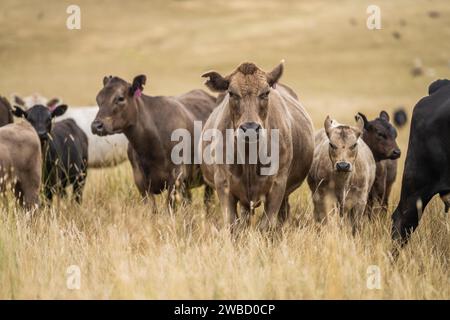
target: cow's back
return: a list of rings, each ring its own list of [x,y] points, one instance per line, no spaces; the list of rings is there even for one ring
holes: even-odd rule
[[[88,146],[89,160],[89,166],[94,167],[101,167],[115,165],[124,161],[127,159],[127,151],[128,141],[124,134],[118,134],[102,137],[93,134],[91,130],[91,125],[95,118],[99,108],[96,106],[88,106],[84,107],[70,107],[64,115],[56,118],[57,122],[63,121],[67,119],[73,119],[81,130],[85,133],[89,142]]]
[[[42,161],[41,158],[41,149],[39,137],[33,127],[26,121],[22,121],[17,123],[12,123],[0,128],[0,147],[1,145],[0,161],[5,165],[13,166],[17,171],[26,172],[31,172],[35,166],[39,166],[39,172]]]
[[[68,170],[71,163],[76,164],[80,170],[84,167],[88,159],[88,140],[86,135],[82,129],[77,125],[73,119],[68,119],[55,123],[51,133],[52,139],[50,139],[49,144],[50,162],[54,162],[58,158],[62,163],[66,170]]]
[[[199,120],[205,122],[213,110],[216,106],[216,98],[210,95],[206,91],[199,89],[195,89],[176,97],[179,102],[183,104],[188,112],[191,113],[194,120]]]

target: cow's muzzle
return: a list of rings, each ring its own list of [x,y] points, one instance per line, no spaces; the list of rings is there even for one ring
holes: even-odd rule
[[[390,158],[392,160],[394,160],[400,158],[401,154],[401,153],[400,149],[395,149],[392,153],[392,154]]]
[[[92,133],[101,136],[103,136],[107,134],[105,127],[102,121],[97,119],[93,121],[91,125],[91,129]]]
[[[351,172],[352,167],[350,163],[343,161],[339,162],[337,162],[335,167],[337,172]]]

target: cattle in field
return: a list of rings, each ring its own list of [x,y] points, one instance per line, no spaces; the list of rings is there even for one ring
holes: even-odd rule
[[[175,130],[183,129],[194,137],[194,121],[205,121],[215,106],[216,98],[201,90],[193,90],[187,93],[176,96],[153,96],[141,94],[147,78],[143,75],[135,77],[131,84],[117,77],[105,77],[103,81],[104,86],[97,95],[97,102],[100,110],[92,124],[92,133],[102,136],[123,133],[129,141],[128,156],[132,166],[135,183],[142,196],[150,202],[151,207],[155,209],[155,202],[154,195],[168,190],[167,203],[169,210],[173,209],[177,199],[191,200],[191,188],[202,185],[203,181],[199,165],[194,163],[194,138],[190,144],[192,158],[186,163],[177,164],[172,161],[171,156],[172,150],[177,143],[170,138]],[[205,203],[209,202],[212,192],[209,187],[205,189]]]
[[[88,149],[89,167],[104,167],[113,166],[121,163],[127,159],[127,153],[128,141],[123,134],[116,134],[105,137],[101,137],[93,134],[91,130],[91,124],[99,110],[98,106],[70,106],[67,111],[62,116],[55,118],[56,122],[62,121],[68,119],[73,119],[86,135],[88,139],[89,145]],[[14,104],[26,110],[37,104],[41,104],[53,108],[63,102],[58,98],[49,99],[38,94],[34,94],[23,98],[17,95],[13,95],[12,100]]]
[[[419,216],[425,209],[427,205],[434,195],[439,194],[448,208],[450,189],[450,138],[450,125],[450,80],[439,80],[432,83],[429,87],[429,95],[424,97],[415,105],[411,120],[411,127],[408,147],[402,181],[400,200],[392,216],[393,223],[392,228],[392,238],[405,245],[410,235],[419,224]]]
[[[8,124],[13,122],[13,118],[11,106],[8,100],[5,98],[1,96],[0,97],[0,127],[1,127]]]
[[[10,123],[0,128],[0,192],[4,193],[9,187],[13,188],[16,197],[20,204],[27,209],[31,209],[37,207],[39,203],[39,194],[41,182],[42,161],[40,141],[33,127],[28,123],[24,121],[17,123]]]
[[[362,138],[364,127],[364,120],[357,114],[356,126],[342,125],[327,117],[324,124],[324,129],[319,130],[315,136],[315,145],[314,160],[308,176],[308,183],[313,196],[314,210],[314,216],[317,222],[325,222],[330,211],[337,210],[343,216],[350,218],[354,232],[364,214],[368,197],[375,178],[376,165],[371,151]]]
[[[210,116],[203,129],[203,136],[199,149],[202,154],[208,154],[209,149],[213,155],[222,154],[235,161],[203,161],[201,165],[205,180],[216,189],[226,224],[231,226],[231,231],[235,232],[248,225],[256,207],[263,205],[264,210],[262,220],[259,224],[260,230],[272,230],[282,225],[289,216],[289,195],[302,184],[308,173],[312,162],[314,149],[313,125],[310,117],[298,100],[292,89],[277,83],[282,75],[284,67],[282,62],[270,72],[265,72],[253,63],[242,63],[229,75],[225,77],[214,71],[208,72],[202,76],[208,79],[205,84],[212,91],[221,93],[223,96],[220,103]],[[219,132],[224,138],[230,130],[236,132],[229,143],[233,148],[227,150],[226,144],[204,138],[209,132]],[[257,159],[252,159],[256,155],[250,151],[252,144],[266,147],[274,161],[266,162],[259,153]],[[244,146],[245,155],[242,150],[238,152],[239,143]],[[238,202],[241,208],[238,213]],[[278,143],[272,145],[278,138]],[[239,156],[241,161],[236,160]]]
[[[394,115],[393,116],[394,120],[394,124],[399,128],[401,128],[405,126],[408,121],[408,117],[406,111],[403,107],[400,107],[394,111]]]
[[[369,217],[380,208],[382,213],[387,213],[389,198],[397,173],[398,159],[402,154],[396,141],[397,135],[396,129],[391,124],[389,114],[383,110],[376,119],[369,121],[363,113],[357,113],[364,120],[364,127],[363,140],[368,145],[372,152],[376,163],[376,172],[374,184],[369,194],[368,202],[366,208],[366,212]]]
[[[88,152],[88,141],[86,136],[83,132],[72,119],[67,119],[53,124],[52,119],[63,114],[67,109],[67,105],[59,105],[52,109],[42,105],[36,105],[26,111],[17,106],[13,112],[16,116],[25,118],[33,127],[37,133],[41,144],[44,165],[42,169],[43,175],[44,192],[47,199],[51,201],[54,194],[61,196],[66,196],[66,189],[70,184],[73,188],[74,200],[81,204],[83,190],[87,174]]]

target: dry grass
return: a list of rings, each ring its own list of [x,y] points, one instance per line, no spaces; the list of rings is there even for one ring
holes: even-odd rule
[[[225,73],[244,60],[254,60],[269,69],[284,57],[287,62],[284,81],[298,91],[317,127],[321,126],[326,115],[330,114],[342,122],[351,121],[356,111],[365,112],[371,119],[382,107],[390,111],[400,103],[411,109],[416,101],[425,94],[428,83],[436,77],[448,77],[450,56],[450,4],[446,0],[438,1],[377,1],[382,9],[383,31],[368,31],[365,27],[367,1],[285,1],[169,1],[116,1],[79,1],[82,12],[82,31],[65,30],[65,8],[69,3],[58,1],[16,1],[2,0],[0,16],[0,62],[3,72],[0,82],[0,94],[40,92],[49,96],[59,95],[74,105],[93,103],[104,74],[120,75],[128,79],[139,73],[147,73],[150,79],[145,91],[151,94],[176,94],[201,85],[200,73],[213,68]],[[172,217],[165,212],[162,198],[158,197],[160,212],[153,216],[141,202],[133,183],[129,163],[114,168],[90,171],[83,204],[79,207],[64,199],[30,219],[11,204],[2,207],[0,218],[0,298],[275,298],[450,299],[450,221],[438,199],[428,207],[418,229],[396,263],[390,261],[390,217],[381,217],[364,225],[361,234],[352,237],[350,229],[336,217],[331,218],[328,225],[318,230],[313,222],[309,192],[305,186],[292,195],[292,217],[277,239],[268,238],[252,228],[234,243],[222,225],[218,205],[215,216],[206,217],[201,202],[201,190],[196,191],[192,206],[180,209]],[[66,286],[66,268],[71,265],[81,266],[81,290],[68,290]],[[366,268],[377,264],[381,269],[382,290],[368,290]],[[428,68],[434,69],[435,76],[410,77],[410,69],[418,56]],[[398,137],[402,150],[406,151],[408,132],[404,128]],[[391,203],[393,208],[398,200],[400,179],[397,180]],[[440,18],[431,19],[426,12],[432,9],[441,12]],[[401,32],[400,41],[392,36],[393,31]],[[349,21],[353,18],[357,23],[354,27]]]

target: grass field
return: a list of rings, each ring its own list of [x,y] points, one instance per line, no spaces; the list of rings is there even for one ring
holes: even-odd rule
[[[23,1],[1,0],[0,5],[0,94],[7,96],[13,92],[26,95],[37,91],[47,96],[58,96],[71,105],[93,105],[104,75],[117,75],[129,80],[135,75],[143,73],[149,76],[145,92],[152,95],[172,95],[203,86],[200,74],[212,68],[226,75],[242,61],[252,61],[269,70],[282,59],[287,60],[283,82],[296,90],[318,129],[328,113],[341,122],[350,122],[358,110],[372,118],[384,109],[390,112],[401,104],[410,111],[418,100],[427,93],[428,83],[437,78],[449,78],[450,67],[450,2],[446,0],[310,1],[82,1],[76,1],[81,9],[81,30],[69,30],[65,27],[67,6],[73,1]],[[304,185],[291,196],[292,216],[278,238],[269,238],[252,228],[233,242],[223,225],[217,200],[215,215],[205,216],[201,200],[202,190],[196,190],[193,205],[179,209],[173,216],[165,212],[162,197],[158,197],[159,213],[153,215],[141,201],[133,182],[130,164],[124,163],[116,168],[89,170],[83,205],[78,206],[67,200],[60,200],[31,219],[11,204],[2,206],[0,218],[0,299],[31,298],[124,298],[263,299],[267,298],[442,299],[450,299],[450,221],[437,198],[426,209],[418,229],[395,263],[390,260],[390,214],[398,201],[401,179],[400,172],[393,192],[389,216],[381,216],[364,225],[361,233],[353,237],[349,226],[332,216],[327,225],[318,230],[312,220],[312,205],[308,188]],[[371,3],[381,7],[382,29],[370,31],[366,26],[366,8]],[[78,265],[81,271],[81,286],[79,290],[68,290],[66,270],[70,265]],[[377,265],[381,272],[381,290],[370,290],[367,286],[367,267]],[[416,59],[422,60],[425,73],[417,78],[410,75]],[[405,156],[408,137],[408,127],[399,131],[399,143]],[[404,155],[399,161],[403,169]]]

